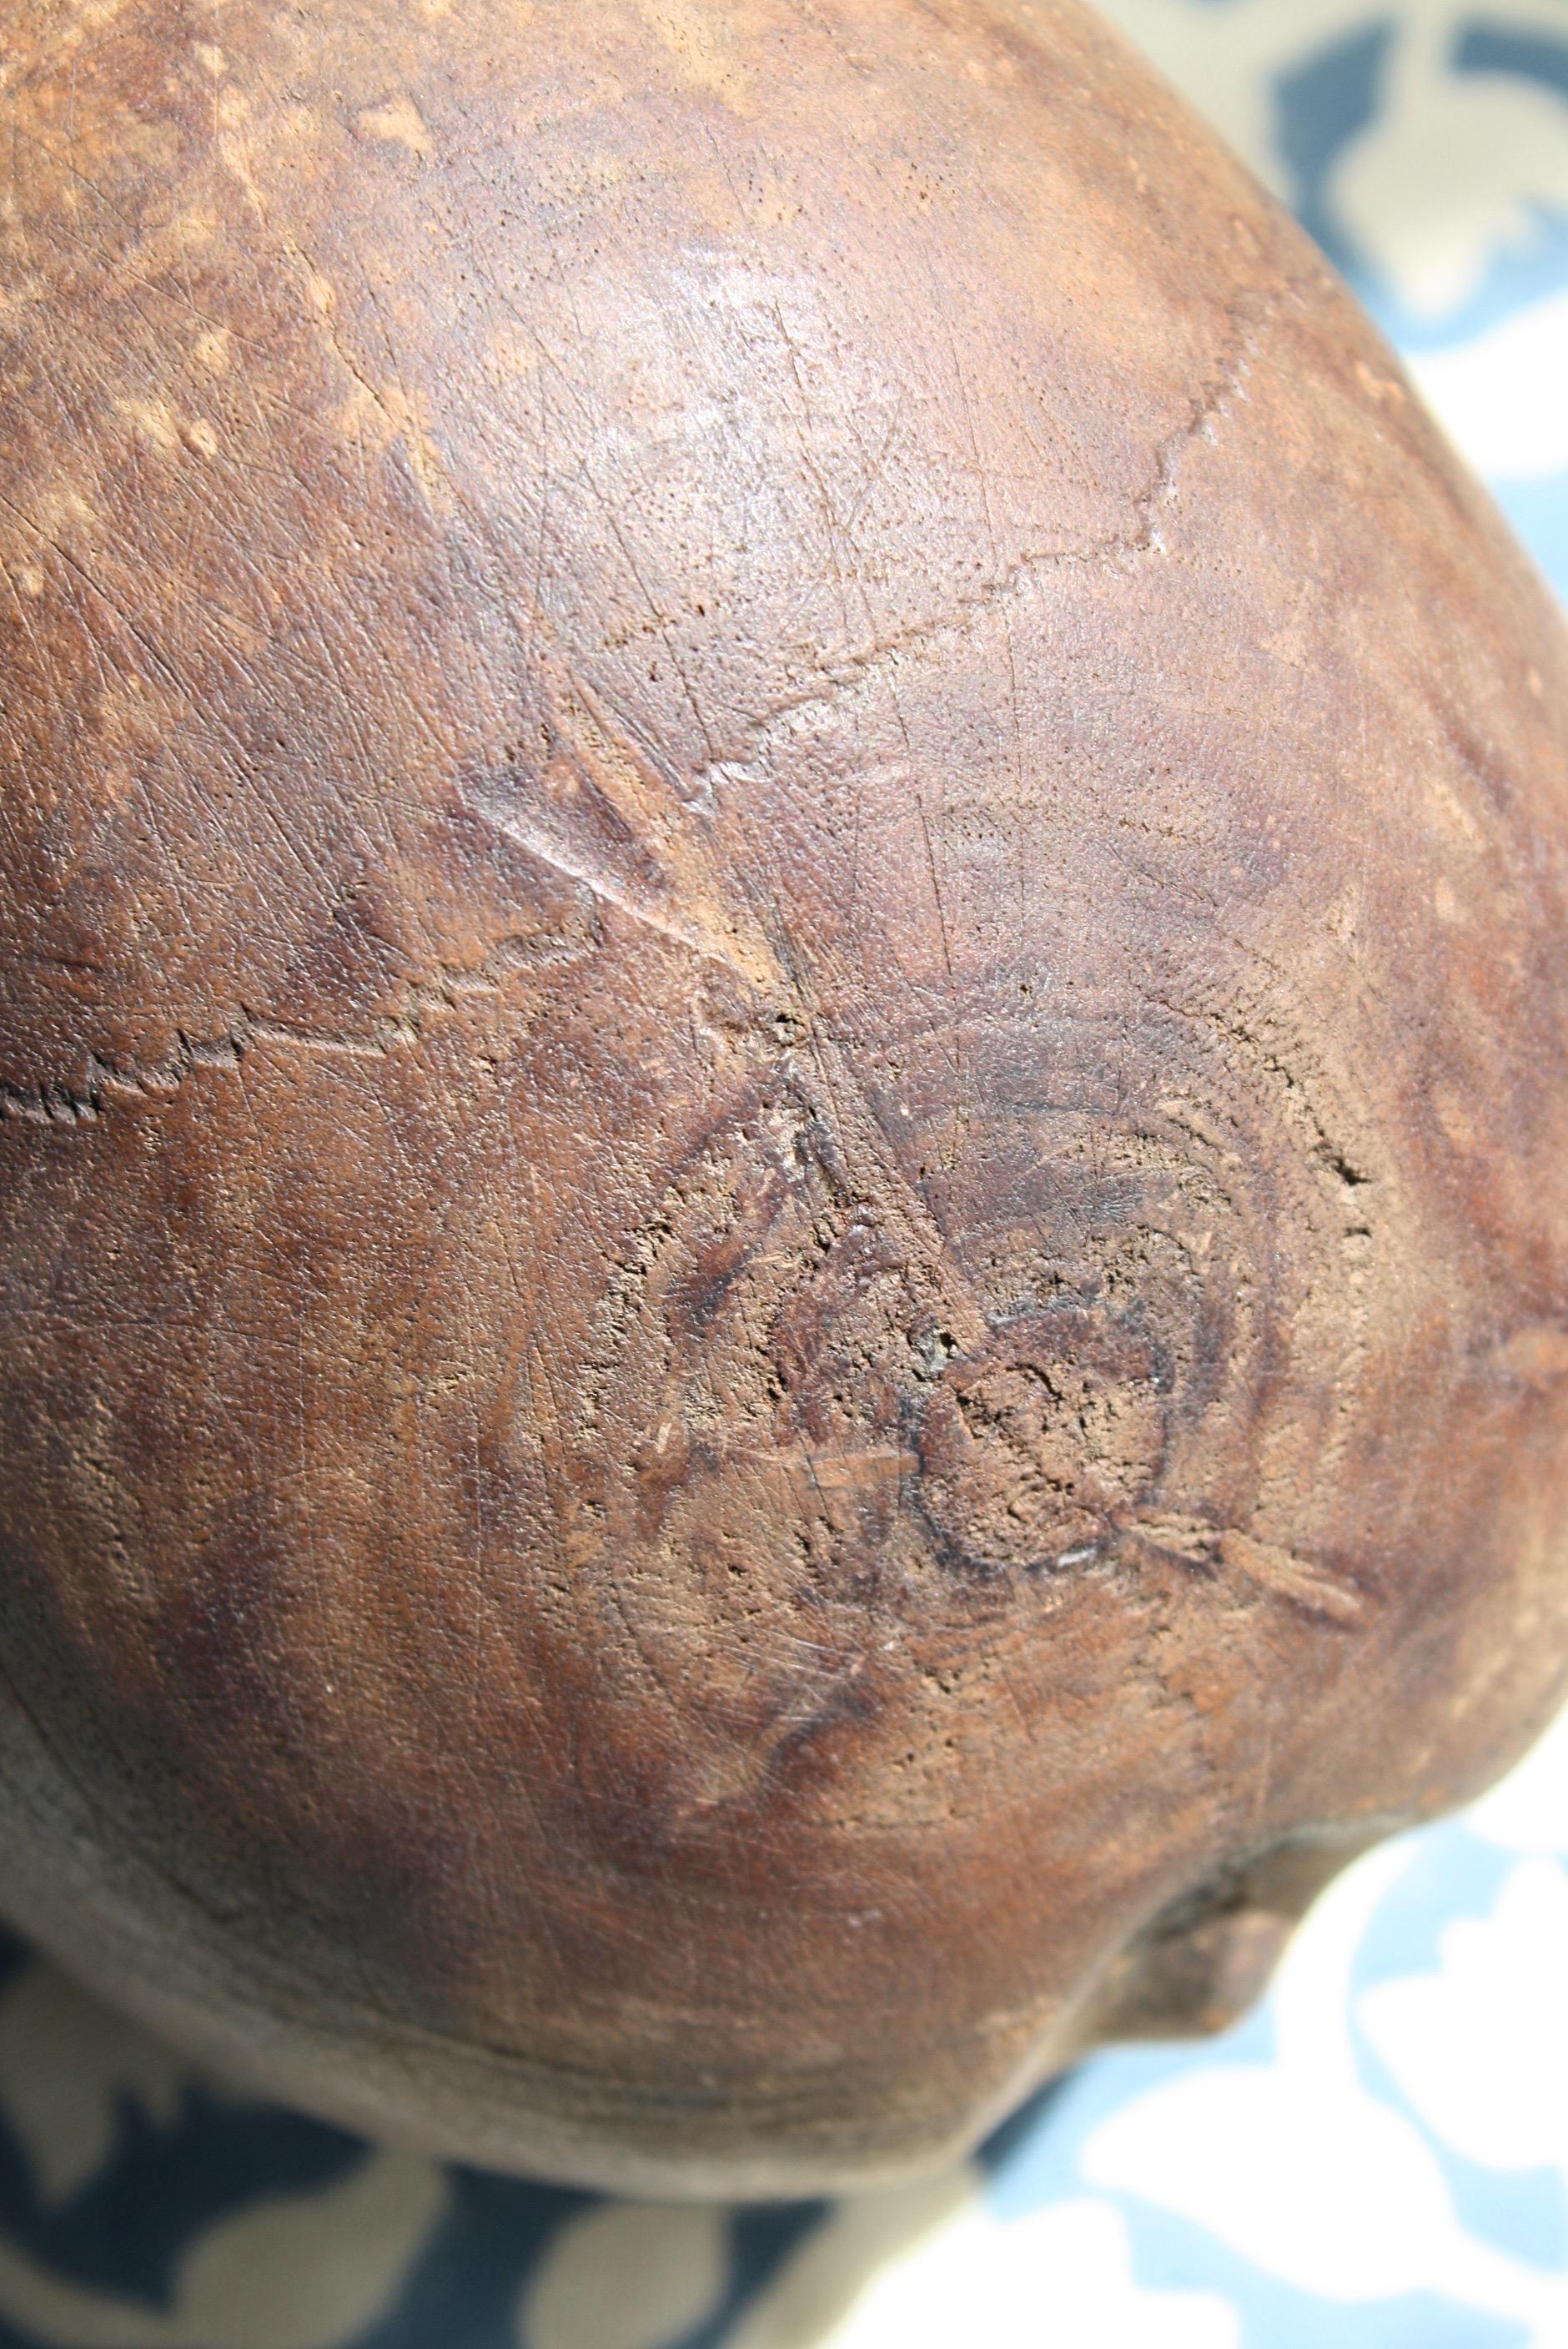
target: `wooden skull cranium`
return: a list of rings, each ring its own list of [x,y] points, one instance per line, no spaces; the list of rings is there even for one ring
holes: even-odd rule
[[[801,2191],[935,2160],[1098,2038],[1211,2023],[1252,1992],[1287,1920],[1350,1853],[1484,1784],[1547,1716],[1564,1682],[1568,1230],[1568,652],[1548,599],[1309,246],[1134,61],[1074,7],[1020,0],[589,0],[558,10],[124,2],[113,13],[9,8],[0,560],[4,564],[0,1102],[0,1904],[78,1971],[185,2043],[354,2125],[494,2163],[655,2190]]]

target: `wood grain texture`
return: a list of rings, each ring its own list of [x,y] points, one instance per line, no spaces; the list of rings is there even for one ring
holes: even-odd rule
[[[806,2190],[937,2159],[1097,2037],[1211,2023],[1251,1993],[1290,1916],[1350,1852],[1485,1783],[1560,1700],[1568,1660],[1568,651],[1545,595],[1314,252],[1140,66],[1076,7],[982,0],[3,1],[0,172],[0,1905],[112,1996],[276,2091],[359,2125],[481,2159],[654,2190]]]

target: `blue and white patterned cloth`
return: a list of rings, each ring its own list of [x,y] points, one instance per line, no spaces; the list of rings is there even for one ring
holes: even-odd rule
[[[1465,1816],[1375,1853],[1330,1890],[1298,1936],[1265,2009],[1220,2042],[1101,2055],[1038,2101],[973,2162],[919,2189],[835,2205],[662,2209],[525,2185],[379,2149],[232,2093],[108,2014],[20,1949],[0,1943],[0,2349],[1568,2349],[1568,1723],[1507,1784]],[[1112,12],[1289,202],[1361,292],[1560,591],[1568,596],[1568,0],[1116,0]]]
[[[1560,592],[1568,598],[1568,0],[1109,0],[1104,11],[1181,87],[1324,246],[1396,345],[1428,400]]]

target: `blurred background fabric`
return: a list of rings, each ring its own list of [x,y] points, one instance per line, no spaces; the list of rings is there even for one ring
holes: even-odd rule
[[[1490,487],[1562,597],[1568,597],[1568,0],[1112,0],[1103,10],[1158,64],[1315,236],[1371,310],[1452,439]]]
[[[1264,2008],[1219,2041],[1104,2054],[1046,2093],[974,2160],[923,2186],[850,2201],[763,2208],[655,2207],[542,2188],[377,2148],[231,2092],[111,2016],[13,1942],[0,1942],[0,2349],[1568,2349],[1568,1723],[1469,1814],[1375,1852],[1330,1889],[1297,1938]],[[1490,484],[1558,592],[1568,597],[1568,0],[1116,0],[1110,12],[1288,203],[1368,303],[1454,440]]]

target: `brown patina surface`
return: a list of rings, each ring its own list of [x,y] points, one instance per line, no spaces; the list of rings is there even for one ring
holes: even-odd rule
[[[326,2112],[477,2158],[647,2188],[810,2188],[940,2156],[1095,2036],[1210,2021],[1251,1991],[1284,1917],[1350,1851],[1483,1783],[1542,1721],[1563,1687],[1568,1477],[1568,654],[1549,602],[1314,252],[1143,70],[1076,8],[973,0],[7,0],[0,12],[0,1903],[67,1961],[166,2028]]]

